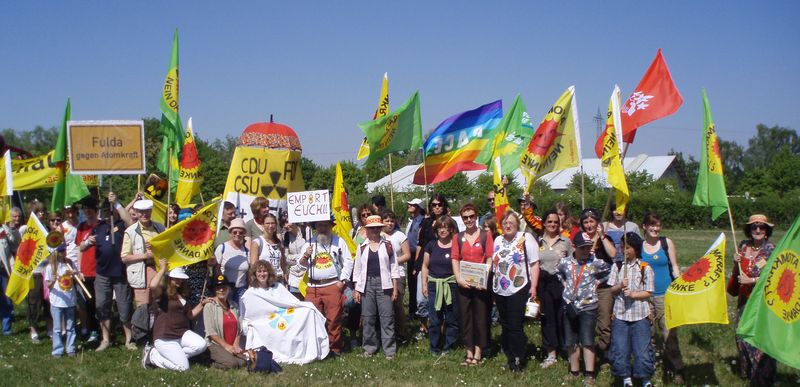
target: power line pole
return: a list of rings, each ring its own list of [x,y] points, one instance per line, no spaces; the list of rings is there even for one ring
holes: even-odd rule
[[[601,113],[600,107],[598,107],[596,115],[593,116],[593,120],[595,121],[596,130],[596,134],[595,138],[599,138],[600,133],[603,129],[603,125],[604,121],[603,117]]]

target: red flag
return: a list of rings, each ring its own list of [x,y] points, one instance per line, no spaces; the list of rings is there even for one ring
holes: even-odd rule
[[[633,143],[637,128],[676,112],[683,102],[682,98],[671,76],[660,48],[655,58],[637,87],[632,94],[621,107],[621,123],[624,142]],[[604,134],[597,141],[595,148],[596,154],[601,158],[604,139]]]

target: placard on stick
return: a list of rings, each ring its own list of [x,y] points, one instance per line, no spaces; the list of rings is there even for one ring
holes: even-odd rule
[[[144,135],[144,125],[142,120],[110,120],[108,121],[68,121],[67,126],[67,134],[69,150],[69,159],[71,172],[76,175],[97,174],[145,174]]]
[[[314,191],[289,192],[287,200],[288,204],[289,223],[295,223],[321,221],[331,219],[330,200],[330,196],[328,190],[318,190]]]

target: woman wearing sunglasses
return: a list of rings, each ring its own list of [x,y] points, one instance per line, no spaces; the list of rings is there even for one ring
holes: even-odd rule
[[[728,287],[728,291],[734,298],[738,296],[737,309],[737,320],[741,318],[744,307],[768,259],[775,247],[769,238],[772,234],[773,226],[765,215],[756,214],[749,217],[748,221],[744,227],[744,232],[747,238],[740,243],[738,253],[733,257],[736,262]],[[776,372],[776,360],[757,348],[737,337],[736,342],[738,353],[739,374],[742,378],[750,379],[752,385],[770,385],[774,384]]]
[[[449,206],[447,200],[443,194],[433,194],[428,205],[428,212],[429,216],[423,220],[421,224],[416,247],[416,252],[411,252],[416,256],[413,275],[418,276],[416,294],[417,310],[416,312],[420,322],[420,327],[417,336],[418,339],[427,336],[428,310],[428,304],[427,297],[423,296],[422,273],[421,274],[424,255],[424,250],[431,241],[437,240],[437,234],[434,226],[434,222],[441,217],[445,215],[449,215]]]

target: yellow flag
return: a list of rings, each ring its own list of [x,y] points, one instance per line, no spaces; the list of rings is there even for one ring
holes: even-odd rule
[[[166,258],[168,262],[168,269],[185,266],[206,260],[214,254],[214,240],[216,233],[219,201],[215,201],[204,207],[188,218],[169,228],[155,237],[150,241],[154,255],[158,258]]]
[[[620,89],[616,84],[614,90],[611,95],[604,134],[603,153],[601,156],[601,165],[608,178],[608,182],[615,189],[616,205],[616,213],[624,214],[630,195],[625,176],[621,157],[622,149],[621,142],[618,140],[622,138],[619,104],[620,102]]]
[[[495,158],[493,178],[493,183],[495,195],[494,203],[495,209],[496,224],[499,232],[502,232],[502,219],[509,205],[508,197],[505,186],[502,181],[502,169],[500,156]]]
[[[2,211],[2,214],[0,214],[0,222],[5,223],[9,222],[10,220],[11,196],[0,196],[0,211]]]
[[[683,325],[709,323],[728,324],[727,301],[725,290],[725,234],[722,232],[705,254],[678,278],[671,283],[665,294],[665,313],[666,325],[668,329]]]
[[[53,159],[54,149],[46,154],[22,160],[14,159],[11,160],[11,166],[13,177],[13,184],[14,190],[19,191],[46,188],[51,188],[63,177],[59,169]],[[81,175],[84,182],[88,187],[94,187],[98,186],[98,179],[97,175]]]
[[[154,205],[153,206],[151,217],[152,221],[154,221],[163,225],[166,225],[167,215],[167,209],[166,204],[156,199],[147,193],[143,193],[145,198],[152,201]]]
[[[388,73],[385,73],[383,79],[378,107],[373,117],[373,120],[385,116],[389,113],[389,103],[388,80]],[[357,156],[357,160],[363,159],[369,156],[370,152],[369,144],[365,136],[360,146]]]
[[[520,167],[527,180],[527,186],[524,192],[529,192],[535,180],[548,173],[565,169],[571,167],[579,166],[581,161],[580,148],[580,130],[574,86],[570,86],[549,110],[536,130],[526,150],[522,153]]]
[[[175,202],[182,208],[186,207],[190,204],[193,197],[199,194],[201,185],[203,181],[203,177],[200,171],[201,165],[192,130],[192,118],[189,118],[184,140],[183,149],[181,155],[180,169],[175,198]]]
[[[32,277],[33,270],[43,261],[48,258],[50,252],[47,246],[46,241],[47,232],[45,228],[32,212],[28,220],[26,230],[21,236],[20,243],[17,252],[13,268],[6,291],[6,296],[16,304],[22,303],[33,284]]]
[[[349,205],[347,198],[347,194],[344,186],[342,170],[339,162],[337,162],[336,169],[332,202],[332,209],[335,220],[335,224],[332,230],[334,234],[343,239],[346,243],[354,259],[357,247],[351,236],[352,229],[353,229]]]

